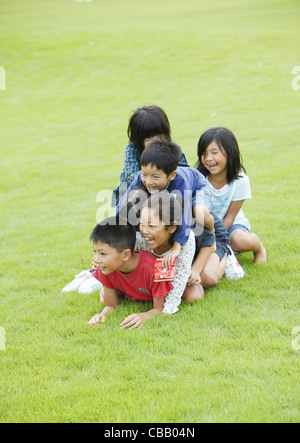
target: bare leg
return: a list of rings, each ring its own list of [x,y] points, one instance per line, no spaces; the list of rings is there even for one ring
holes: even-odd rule
[[[193,303],[194,301],[203,300],[204,298],[204,292],[203,288],[201,284],[199,284],[195,286],[187,286],[183,295],[183,301],[184,301],[189,304]]]
[[[221,279],[224,273],[226,262],[226,256],[220,261],[219,257],[216,253],[212,253],[210,257],[201,274],[200,275],[202,284],[204,288],[209,288],[217,285]]]
[[[252,250],[254,257],[254,263],[256,264],[267,263],[267,256],[266,251],[264,247],[256,234],[246,232],[240,229],[236,229],[238,230],[234,231],[231,237],[231,246],[234,251],[247,252]]]

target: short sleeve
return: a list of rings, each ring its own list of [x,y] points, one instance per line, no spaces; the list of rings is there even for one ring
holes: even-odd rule
[[[98,269],[92,273],[92,276],[102,283],[102,285],[108,288],[109,289],[114,289],[113,285],[111,283],[105,275],[104,276],[100,270],[101,269]]]
[[[152,288],[151,289],[152,297],[155,298],[162,298],[166,296],[171,290],[172,288],[172,284],[169,282],[153,282]]]
[[[234,188],[233,191],[232,201],[237,201],[251,199],[251,192],[250,181],[247,175],[242,173],[239,177],[240,178],[236,179],[233,185]]]

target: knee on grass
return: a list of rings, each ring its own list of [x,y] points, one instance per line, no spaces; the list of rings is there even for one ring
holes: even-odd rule
[[[203,286],[200,284],[196,286],[188,286],[185,291],[183,295],[183,301],[188,304],[190,304],[196,301],[203,300],[204,298],[204,293]]]
[[[201,282],[204,288],[210,288],[215,286],[219,283],[219,279],[217,275],[211,274],[209,274],[204,271],[201,275]]]
[[[237,230],[232,234],[231,239],[231,246],[234,251],[247,252],[252,251],[254,255],[254,263],[258,264],[262,263],[266,263],[267,257],[266,251],[258,236],[253,233],[249,233],[241,230]]]
[[[237,229],[232,235],[230,240],[231,248],[235,251],[245,252],[252,251],[258,251],[260,248],[261,243],[257,235],[253,233],[249,233],[244,231],[240,229]]]

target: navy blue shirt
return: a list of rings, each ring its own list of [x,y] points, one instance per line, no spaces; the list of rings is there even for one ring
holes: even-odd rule
[[[176,171],[177,173],[175,179],[169,182],[166,190],[172,193],[179,194],[184,200],[184,209],[181,226],[179,226],[174,235],[174,241],[176,241],[183,245],[187,242],[190,234],[190,230],[192,223],[192,202],[194,201],[195,206],[195,199],[198,191],[204,191],[204,197],[203,204],[209,207],[209,192],[207,192],[207,186],[205,178],[199,171],[194,168],[188,167],[181,167],[179,166]],[[128,187],[127,193],[119,203],[116,209],[116,215],[118,215],[121,207],[126,202],[128,194],[135,188],[140,187],[143,185],[141,178],[141,171],[134,180],[129,188]]]

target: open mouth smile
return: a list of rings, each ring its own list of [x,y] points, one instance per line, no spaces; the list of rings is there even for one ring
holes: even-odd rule
[[[156,191],[158,189],[154,186],[147,186],[147,190],[151,193]]]
[[[212,164],[206,164],[206,168],[209,169],[214,169],[219,165],[216,163]]]
[[[153,245],[155,241],[156,240],[151,237],[148,237],[144,236],[145,239],[148,245]]]

